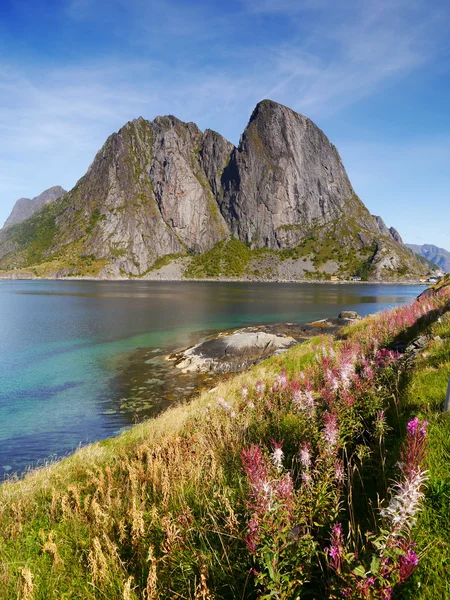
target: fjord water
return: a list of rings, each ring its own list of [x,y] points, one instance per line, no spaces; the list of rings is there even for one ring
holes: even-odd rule
[[[75,450],[79,445],[113,435],[134,423],[155,414],[172,402],[192,394],[198,382],[194,376],[180,374],[165,357],[170,351],[196,343],[214,332],[255,324],[312,320],[336,315],[343,309],[356,310],[363,315],[411,301],[424,287],[391,285],[176,282],[11,281],[0,281],[0,476],[21,471]]]

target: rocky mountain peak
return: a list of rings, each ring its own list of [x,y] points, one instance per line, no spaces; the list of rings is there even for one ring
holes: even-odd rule
[[[4,228],[21,222],[29,218],[46,204],[58,198],[67,193],[61,186],[53,186],[32,199],[28,198],[21,198],[17,200],[10,214],[4,224]]]

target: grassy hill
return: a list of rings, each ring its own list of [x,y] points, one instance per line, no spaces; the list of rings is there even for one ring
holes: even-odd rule
[[[344,331],[337,342],[324,335],[271,359],[199,396],[189,404],[177,406],[120,436],[84,448],[65,460],[0,486],[0,516],[2,535],[0,547],[0,597],[7,599],[130,599],[374,598],[436,599],[450,597],[447,569],[450,559],[450,416],[441,412],[450,368],[450,295],[447,287],[410,305],[369,317]]]

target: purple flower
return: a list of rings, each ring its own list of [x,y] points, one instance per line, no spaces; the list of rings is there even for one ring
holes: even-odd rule
[[[418,429],[419,425],[419,421],[418,417],[413,418],[415,419],[410,420],[407,426],[407,433],[413,437],[416,433]]]
[[[402,582],[406,580],[413,572],[418,564],[419,560],[417,555],[412,549],[408,549],[407,553],[400,557],[400,578]]]

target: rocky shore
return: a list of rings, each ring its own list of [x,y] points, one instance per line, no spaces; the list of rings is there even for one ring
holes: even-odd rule
[[[361,318],[355,311],[342,311],[337,318],[329,318],[307,323],[282,323],[247,327],[230,332],[220,334],[214,338],[168,356],[167,359],[175,361],[175,366],[185,373],[214,373],[219,374],[239,372],[271,356],[280,354],[295,345],[321,334],[335,335],[341,328]]]

